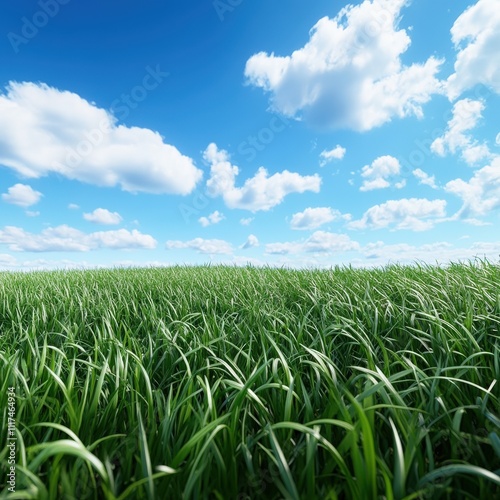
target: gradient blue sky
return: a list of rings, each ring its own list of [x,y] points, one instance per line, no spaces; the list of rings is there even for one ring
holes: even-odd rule
[[[370,266],[396,262],[445,262],[484,256],[496,261],[500,253],[500,55],[500,6],[498,0],[412,0],[318,1],[292,0],[194,0],[190,2],[41,0],[2,3],[0,14],[0,270],[92,266],[221,263],[327,267],[338,264]]]

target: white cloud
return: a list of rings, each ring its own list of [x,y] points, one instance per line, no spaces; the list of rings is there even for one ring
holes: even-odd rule
[[[13,226],[7,226],[0,230],[0,243],[5,244],[13,251],[45,252],[56,251],[74,251],[83,252],[105,248],[110,249],[152,249],[156,247],[156,241],[152,236],[143,234],[136,230],[130,231],[124,229],[98,232],[87,234],[66,225],[62,225],[57,227],[44,229],[40,234],[30,233],[21,228]]]
[[[470,165],[475,165],[482,160],[491,158],[491,154],[487,145],[485,144],[476,144],[478,145],[471,146],[462,151],[462,155],[466,163]]]
[[[254,55],[247,61],[245,71],[248,82],[270,93],[272,108],[287,116],[305,120],[315,126],[345,128],[363,131],[379,126],[395,117],[404,117],[410,115],[422,116],[422,105],[430,100],[432,94],[440,91],[440,82],[435,78],[442,61],[430,57],[424,64],[402,65],[401,57],[407,50],[411,42],[406,30],[398,28],[402,8],[408,0],[366,0],[358,5],[349,5],[342,9],[334,19],[324,17],[317,22],[310,32],[310,38],[304,47],[294,51],[291,55],[283,57],[263,52]]]
[[[154,249],[157,243],[152,236],[141,233],[137,230],[128,231],[124,229],[118,230],[97,232],[90,235],[93,239],[97,241],[99,247],[114,249],[128,249],[141,248]]]
[[[79,205],[72,203],[71,202],[68,206],[68,209],[73,210],[77,210],[81,207]]]
[[[43,84],[10,82],[6,94],[0,94],[0,164],[12,169],[26,178],[37,178],[55,173],[71,179],[100,186],[120,186],[124,191],[158,193],[187,194],[193,190],[202,176],[202,171],[196,168],[192,160],[182,154],[173,146],[165,143],[159,133],[143,128],[118,125],[115,116],[69,91],[61,91]]]
[[[497,135],[495,141],[497,145],[500,145],[500,133],[498,134]]]
[[[500,251],[500,242],[491,243],[481,242],[477,242],[468,247],[456,247],[448,242],[438,242],[416,246],[404,243],[392,244],[386,244],[380,241],[375,243],[371,243],[365,246],[361,249],[361,253],[364,258],[352,260],[352,264],[356,266],[359,264],[365,266],[368,264],[375,266],[386,265],[391,262],[396,263],[412,264],[416,262],[426,262],[432,264],[445,264],[451,262],[463,261],[477,257],[482,258],[486,257],[492,262],[496,262]]]
[[[236,178],[240,169],[230,163],[228,153],[224,150],[219,150],[213,142],[207,148],[204,154],[204,158],[211,166],[210,177],[207,182],[207,192],[212,197],[221,196],[228,207],[249,210],[253,212],[268,210],[281,203],[288,194],[308,191],[319,192],[321,179],[317,174],[310,176],[303,176],[297,173],[292,173],[286,170],[282,172],[269,176],[268,171],[261,166],[253,178],[247,179],[242,187],[235,187]]]
[[[257,237],[254,235],[252,234],[248,236],[247,241],[243,244],[241,248],[244,249],[252,248],[254,247],[258,247],[259,245],[259,241]]]
[[[167,241],[166,246],[167,249],[191,249],[203,254],[230,254],[234,251],[232,245],[226,241],[217,239],[210,239],[197,238],[185,242],[177,240],[171,240]]]
[[[447,81],[447,92],[450,99],[456,99],[466,90],[478,84],[484,84],[493,89],[496,93],[500,93],[500,61],[498,57],[498,47],[500,47],[500,12],[498,0],[479,0],[476,4],[466,9],[456,20],[451,30],[452,40],[458,53],[455,64],[455,73],[450,76]]]
[[[360,191],[368,191],[378,189],[384,189],[390,187],[390,183],[385,179],[381,178],[376,178],[374,179],[369,181],[365,180],[360,188]]]
[[[342,217],[340,211],[327,207],[318,207],[316,208],[306,208],[303,212],[295,213],[292,217],[290,224],[291,229],[298,230],[308,230],[315,229],[327,223],[338,219]]]
[[[435,182],[435,176],[431,176],[429,175],[425,172],[418,168],[412,171],[413,175],[418,179],[419,179],[419,184],[427,185],[434,189],[437,189],[437,186]]]
[[[336,147],[330,150],[324,150],[320,155],[320,166],[323,167],[328,163],[334,160],[342,160],[344,157],[347,149],[339,145],[336,146]]]
[[[116,225],[118,224],[123,220],[119,213],[115,212],[110,212],[109,210],[101,208],[96,208],[93,212],[89,213],[84,213],[83,218],[88,221],[96,224],[107,225]]]
[[[38,211],[30,211],[28,210],[25,212],[27,216],[32,217],[36,217],[40,215],[40,212]]]
[[[439,218],[445,217],[446,213],[446,200],[432,200],[411,198],[411,199],[390,200],[382,204],[373,206],[365,212],[361,219],[351,222],[348,226],[353,229],[364,229],[369,228],[378,229],[392,226],[396,229],[407,229],[415,231],[420,231],[432,228]]]
[[[444,251],[447,252],[454,247],[448,242],[438,242],[430,244],[425,244],[417,247],[409,244],[403,243],[388,245],[381,241],[370,243],[362,248],[361,252],[367,259],[374,260],[380,260],[384,262],[390,261],[397,262],[403,261],[408,262],[419,260],[431,260],[440,253]]]
[[[216,211],[206,217],[202,217],[198,220],[203,227],[206,227],[210,225],[216,224],[225,219],[225,216],[221,213],[218,211]]]
[[[15,267],[17,264],[17,259],[16,259],[12,256],[8,254],[0,254],[0,267],[2,268],[6,268]]]
[[[359,243],[352,240],[346,235],[321,231],[317,231],[304,241],[266,244],[265,250],[267,254],[276,254],[281,255],[307,253],[323,253],[327,254],[344,252],[359,249]]]
[[[38,203],[43,195],[39,192],[32,189],[31,186],[18,183],[8,188],[8,193],[3,193],[2,198],[5,202],[26,208],[35,204]]]
[[[244,226],[248,226],[254,219],[253,217],[248,217],[250,218],[244,218],[240,219],[240,224]]]
[[[431,145],[431,150],[440,156],[444,156],[449,152],[453,154],[457,152],[461,152],[462,157],[466,163],[473,165],[484,159],[492,156],[486,144],[478,144],[467,132],[475,128],[482,117],[482,112],[485,108],[483,101],[464,99],[455,103],[453,110],[453,115],[448,124],[444,135],[435,139]]]
[[[494,210],[500,208],[500,156],[493,159],[490,165],[486,166],[475,172],[472,178],[467,182],[461,179],[456,179],[449,182],[445,185],[445,190],[450,193],[454,194],[462,199],[463,205],[455,217],[466,219],[476,216],[485,215]]]
[[[399,174],[400,172],[400,164],[398,160],[391,156],[387,155],[376,158],[371,165],[364,166],[362,170],[361,175],[364,179],[362,186],[360,187],[360,191],[370,191],[370,190],[386,188],[390,187],[391,185],[388,179]],[[404,182],[395,184],[395,187],[400,188],[404,187],[406,183]]]
[[[471,225],[479,227],[489,226],[493,224],[492,223],[486,222],[479,219],[473,218],[467,218],[462,220],[464,222]]]

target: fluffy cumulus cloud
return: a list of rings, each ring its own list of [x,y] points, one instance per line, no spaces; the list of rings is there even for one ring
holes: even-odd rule
[[[431,57],[424,62],[404,66],[400,58],[412,43],[406,30],[399,28],[401,10],[408,0],[366,0],[358,5],[349,5],[342,9],[334,19],[324,17],[311,29],[309,41],[301,48],[286,57],[261,52],[254,55],[246,62],[245,75],[250,83],[270,93],[272,106],[277,111],[287,116],[305,120],[315,126],[323,127],[346,128],[362,131],[371,129],[389,121],[394,117],[404,117],[410,115],[422,116],[422,105],[430,100],[432,94],[441,91],[441,85],[436,76],[440,67],[441,61]]]
[[[100,186],[120,186],[124,191],[158,193],[187,194],[193,190],[202,176],[202,171],[196,168],[192,160],[182,154],[173,146],[165,143],[159,134],[149,129],[119,125],[113,115],[69,91],[61,91],[43,84],[27,83],[10,83],[5,94],[0,92],[0,164],[11,169],[26,178],[38,178],[53,173],[72,179]]]
[[[330,162],[334,160],[342,160],[346,153],[346,149],[338,144],[336,147],[330,150],[324,150],[320,155],[320,166],[323,167]]]
[[[353,229],[364,229],[368,228],[375,229],[387,228],[402,229],[417,231],[427,230],[433,227],[435,223],[446,216],[446,200],[433,200],[412,198],[410,199],[390,200],[382,204],[373,206],[365,212],[361,219],[350,222],[349,227]]]
[[[412,174],[419,180],[419,184],[427,185],[428,186],[434,189],[438,189],[435,180],[435,176],[431,176],[422,170],[418,168],[414,170],[413,169]]]
[[[188,241],[171,240],[167,241],[166,246],[167,249],[191,249],[203,254],[230,254],[234,251],[232,245],[227,241],[216,239],[211,239],[195,238],[195,239]]]
[[[306,208],[303,212],[295,213],[292,217],[290,224],[291,229],[298,230],[308,230],[315,229],[327,223],[343,218],[348,220],[350,216],[348,215],[342,215],[340,211],[327,207],[319,207],[315,208]]]
[[[303,176],[297,173],[293,173],[286,170],[270,176],[265,168],[260,167],[254,177],[247,179],[242,187],[235,187],[236,178],[239,173],[239,168],[231,164],[228,153],[224,150],[219,150],[213,142],[204,152],[204,159],[211,165],[210,176],[207,182],[207,193],[213,197],[221,196],[228,207],[249,210],[253,212],[268,210],[281,203],[288,194],[295,193],[302,193],[306,191],[319,192],[321,179],[317,174],[310,176]]]
[[[199,223],[204,227],[205,227],[216,224],[220,222],[225,219],[225,216],[221,213],[218,211],[216,211],[206,217],[202,217],[198,219]]]
[[[500,94],[500,60],[498,56],[498,47],[500,47],[500,10],[498,0],[480,0],[459,15],[451,30],[452,40],[457,51],[457,56],[455,64],[455,72],[447,79],[447,94],[452,99],[456,99],[466,90],[478,84],[484,84]]]
[[[491,154],[487,145],[478,143],[468,132],[477,126],[478,122],[482,117],[482,112],[485,108],[484,104],[481,100],[464,99],[455,103],[452,113],[452,117],[447,124],[447,128],[443,136],[436,138],[431,145],[431,150],[440,156],[444,156],[449,152],[453,154],[460,152],[462,157],[468,164],[473,165],[486,158],[490,158]]]
[[[386,155],[377,158],[369,165],[364,166],[360,175],[364,178],[360,191],[370,191],[370,190],[387,188],[391,186],[391,184],[388,179],[398,175],[400,172],[401,167],[399,161],[394,157]],[[395,187],[400,188],[404,187],[405,182],[403,181],[395,184]]]
[[[254,235],[252,234],[248,236],[247,241],[243,244],[241,248],[243,249],[247,249],[257,247],[259,246],[259,241],[257,237]]]
[[[449,182],[444,186],[446,191],[461,198],[463,202],[461,209],[455,216],[462,219],[468,219],[475,216],[483,216],[496,209],[500,208],[500,156],[493,159],[490,165],[486,166],[475,172],[473,176],[468,182],[461,179],[456,179]]]
[[[282,255],[308,253],[330,254],[358,250],[360,247],[358,243],[350,239],[348,235],[321,231],[316,231],[310,237],[303,241],[276,243],[267,244],[265,250],[267,254],[273,254]]]
[[[7,226],[0,230],[0,243],[7,245],[10,250],[20,252],[24,251],[31,252],[72,251],[83,252],[100,249],[154,249],[157,243],[152,236],[143,234],[136,230],[130,231],[123,229],[111,231],[96,232],[88,234],[66,225],[62,225],[57,227],[44,229],[40,234],[30,233],[21,228],[13,226]]]
[[[96,224],[107,225],[116,225],[118,224],[123,220],[119,213],[115,212],[110,212],[109,210],[101,208],[96,208],[93,212],[89,213],[84,213],[83,218],[88,221]]]
[[[26,208],[38,203],[43,195],[39,192],[34,190],[31,186],[23,184],[18,183],[13,186],[9,187],[7,193],[2,193],[2,198],[5,202]]]

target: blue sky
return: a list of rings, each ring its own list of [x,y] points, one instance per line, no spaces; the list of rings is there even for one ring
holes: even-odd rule
[[[333,265],[376,266],[394,262],[444,262],[483,257],[496,261],[500,253],[500,56],[500,12],[498,0],[412,0],[319,1],[289,0],[200,0],[188,2],[43,0],[3,3],[0,12],[0,269],[27,269],[127,265],[154,265],[214,263],[328,267]]]

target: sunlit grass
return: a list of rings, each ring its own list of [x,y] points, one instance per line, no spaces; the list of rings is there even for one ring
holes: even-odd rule
[[[17,387],[17,492],[9,498],[112,498],[302,498],[307,499],[500,498],[500,266],[479,261],[445,268],[418,266],[365,270],[345,268],[322,271],[215,267],[111,270],[0,274],[0,410],[2,429],[7,428],[7,387]],[[6,434],[0,436],[1,478],[6,478]]]

